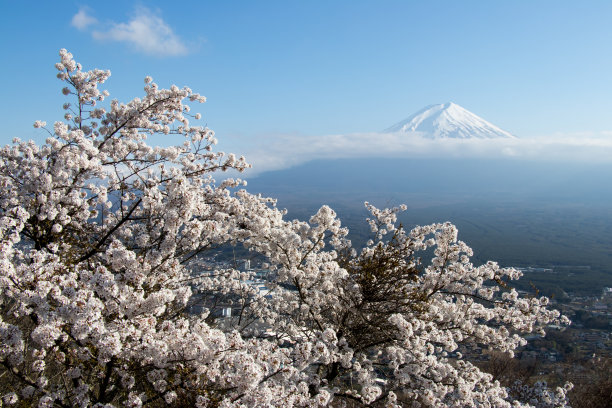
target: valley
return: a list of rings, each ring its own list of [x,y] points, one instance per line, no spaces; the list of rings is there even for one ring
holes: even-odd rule
[[[612,188],[607,180],[612,168],[601,165],[571,165],[510,161],[503,162],[464,160],[345,159],[341,160],[319,160],[281,171],[265,173],[249,180],[248,191],[278,198],[278,207],[287,209],[289,218],[307,219],[323,204],[331,205],[350,231],[350,238],[360,247],[370,238],[363,201],[369,201],[380,208],[405,204],[409,207],[399,218],[406,227],[449,221],[459,228],[459,238],[474,249],[473,261],[477,264],[493,260],[504,266],[544,268],[552,268],[553,273],[528,272],[518,286],[529,287],[532,283],[544,292],[566,291],[584,294],[600,293],[603,287],[612,286]],[[426,168],[437,167],[437,172],[429,173]]]

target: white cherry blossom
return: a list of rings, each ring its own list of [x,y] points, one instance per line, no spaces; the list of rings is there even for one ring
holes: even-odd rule
[[[19,140],[0,149],[0,342],[0,371],[10,390],[2,390],[3,403],[33,406],[84,406],[311,407],[348,403],[366,406],[566,407],[568,387],[551,390],[544,384],[506,389],[463,356],[465,350],[496,350],[511,353],[526,342],[522,335],[540,331],[549,323],[568,323],[566,318],[547,308],[548,298],[522,298],[510,286],[521,272],[491,262],[478,266],[470,262],[471,249],[457,238],[457,229],[449,223],[421,226],[407,232],[397,221],[397,214],[407,208],[378,209],[366,202],[373,237],[365,248],[353,248],[334,210],[325,205],[307,221],[288,220],[273,200],[246,192],[240,179],[213,180],[224,170],[249,168],[246,158],[213,150],[217,141],[213,130],[189,123],[200,118],[187,103],[202,103],[206,99],[188,88],[162,89],[147,76],[143,96],[124,103],[107,99],[109,92],[98,88],[111,76],[108,70],[85,71],[65,49],[56,68],[67,97],[65,120],[48,127],[40,120],[33,125],[50,133],[44,145]],[[200,266],[200,255],[210,248],[239,244],[260,255],[270,270],[265,295],[252,284],[253,276],[224,266],[205,272]],[[214,310],[219,300],[241,311],[238,317],[217,320]],[[181,140],[170,147],[151,146],[146,141],[153,134]],[[202,313],[189,312],[193,302],[201,302]],[[434,257],[426,262],[420,261],[428,249]]]

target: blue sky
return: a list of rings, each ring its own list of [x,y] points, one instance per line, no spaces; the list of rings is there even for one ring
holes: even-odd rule
[[[113,74],[106,87],[114,98],[125,101],[142,93],[144,75],[150,75],[162,86],[187,85],[209,98],[201,108],[205,123],[216,131],[222,147],[240,153],[242,148],[279,137],[316,136],[380,131],[427,105],[452,101],[522,138],[546,135],[593,135],[612,130],[612,1],[537,1],[272,1],[92,2],[10,2],[2,0],[0,32],[5,57],[0,78],[3,97],[1,101],[2,145],[17,137],[27,139],[42,134],[30,126],[37,118],[51,123],[61,118],[61,83],[54,77],[58,50],[66,47],[85,68],[109,68]],[[139,24],[140,31],[128,30]]]

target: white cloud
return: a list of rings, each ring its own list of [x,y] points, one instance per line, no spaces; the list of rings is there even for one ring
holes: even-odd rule
[[[80,30],[84,30],[89,26],[98,22],[95,17],[90,16],[84,8],[81,8],[78,13],[74,15],[71,21],[72,26],[73,26]]]
[[[250,176],[266,171],[286,168],[316,159],[351,158],[417,157],[480,158],[498,158],[549,161],[612,163],[612,136],[609,131],[596,134],[590,133],[547,136],[526,139],[426,139],[417,134],[368,133],[309,137],[283,136],[265,140],[258,138],[260,145],[266,148],[253,148],[238,152],[245,155],[249,163],[253,164],[253,169],[248,171]]]
[[[108,23],[109,29],[105,31],[94,30],[91,34],[95,39],[103,41],[115,41],[129,44],[137,50],[146,54],[157,56],[178,56],[187,54],[189,51],[187,47],[166,22],[159,15],[155,14],[145,7],[140,7],[136,11],[134,16],[128,21],[123,23],[111,22]],[[72,19],[72,25],[82,30],[98,21],[94,18],[89,16],[85,10],[81,9]]]

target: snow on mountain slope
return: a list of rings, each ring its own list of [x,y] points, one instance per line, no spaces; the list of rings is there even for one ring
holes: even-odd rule
[[[516,137],[481,118],[456,104],[451,102],[443,104],[432,105],[425,108],[402,121],[392,126],[384,131],[386,133],[407,133],[416,132],[427,138],[433,139],[446,138],[464,139],[473,138],[482,139],[505,138],[516,138]]]

